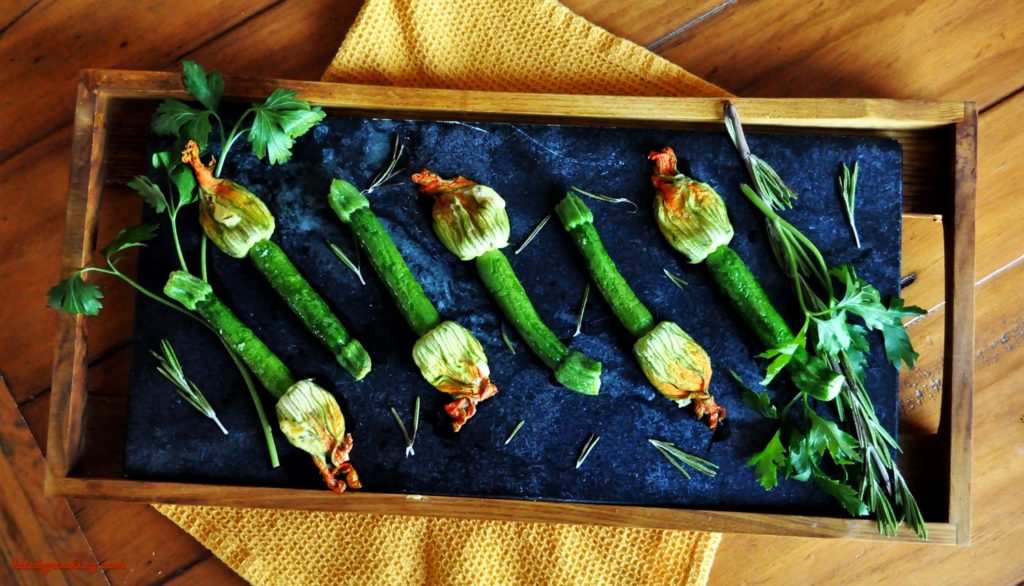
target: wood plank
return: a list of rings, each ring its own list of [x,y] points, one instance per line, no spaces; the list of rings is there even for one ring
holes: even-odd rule
[[[10,570],[17,583],[32,584],[106,584],[103,574],[71,569],[42,572],[36,570],[11,568],[13,563],[20,562],[71,563],[77,561],[87,564],[98,565],[97,559],[64,498],[44,497],[41,490],[46,470],[46,463],[4,382],[0,378],[0,455],[0,517],[4,518],[0,526],[0,546],[5,570]]]
[[[1024,174],[1024,160],[1019,156],[1024,150],[1024,137],[1018,121],[1024,119],[1024,93],[996,105],[982,115],[979,122],[979,135],[976,264],[976,279],[980,280],[1024,256],[1024,240],[1020,236],[1019,228],[1024,222],[1024,207],[1018,204],[1019,183]],[[904,221],[904,273],[914,273],[918,280],[905,292],[917,304],[931,309],[943,301],[943,256],[941,248],[935,246],[939,225],[925,220],[916,219]]]
[[[162,574],[165,579],[164,586],[192,586],[197,584],[244,585],[248,583],[239,576],[220,559],[212,555],[190,566],[183,566],[174,572]]]
[[[1021,430],[1024,425],[1024,393],[1019,392],[1024,371],[1024,292],[1020,285],[1024,278],[1023,263],[978,286],[976,325],[975,382],[976,420],[973,483],[973,540],[971,546],[953,549],[919,544],[834,542],[789,538],[769,539],[737,535],[725,535],[712,570],[712,584],[757,583],[789,583],[797,575],[802,583],[857,583],[1010,584],[1019,582],[1024,568],[1019,552],[1024,539],[1024,510],[1014,496],[1024,482],[1024,450],[1021,446]],[[929,331],[931,336],[941,336],[945,318],[941,310],[915,325],[915,332]],[[941,356],[923,356],[921,367],[933,371],[940,370]],[[921,408],[939,412],[938,397],[926,400]]]
[[[1016,0],[953,0],[945,2],[912,2],[889,0],[858,4],[855,10],[841,0],[808,3],[797,0],[757,0],[738,4],[687,30],[658,52],[703,78],[741,96],[828,96],[974,100],[983,109],[1024,86],[1024,4]]]
[[[645,47],[661,42],[686,27],[691,26],[710,13],[726,8],[733,4],[733,0],[687,0],[683,2],[668,0],[635,0],[628,2],[609,2],[605,0],[565,0],[563,4],[580,16],[618,36],[623,37]]]
[[[179,56],[194,50],[216,36],[230,29],[271,4],[272,0],[247,1],[235,0],[195,3],[186,13],[176,3],[151,3],[143,10],[135,9],[137,3],[130,0],[113,0],[102,3],[102,9],[92,2],[45,2],[31,10],[0,37],[0,54],[4,55],[4,67],[0,72],[0,84],[5,88],[0,100],[0,111],[6,112],[2,125],[6,131],[0,137],[0,163],[34,142],[69,124],[72,114],[68,107],[74,94],[78,71],[83,68],[100,66],[157,69],[174,67]],[[131,13],[131,26],[125,26],[125,13]]]

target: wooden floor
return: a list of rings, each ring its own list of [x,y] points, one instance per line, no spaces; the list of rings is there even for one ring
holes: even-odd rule
[[[1024,335],[1024,237],[1024,194],[1024,93],[1024,3],[1019,0],[874,1],[863,2],[788,0],[739,1],[695,0],[565,0],[568,7],[733,92],[745,96],[849,96],[973,100],[981,113],[978,180],[977,291],[973,546],[960,549],[941,546],[725,536],[711,577],[714,583],[941,583],[1009,584],[1024,580]],[[352,22],[360,2],[331,0],[263,0],[186,3],[115,0],[99,3],[52,0],[8,0],[0,4],[0,270],[0,367],[35,439],[45,438],[54,319],[44,304],[45,292],[58,276],[76,71],[87,66],[174,70],[181,59],[194,59],[209,68],[245,75],[317,80]],[[66,555],[124,565],[105,574],[110,583],[233,583],[241,580],[187,535],[148,506],[76,500],[68,508],[60,502],[45,504],[47,514],[5,518],[0,543],[10,543],[28,535],[52,548],[15,552],[5,546],[0,581],[42,579],[37,573],[10,570],[10,557]],[[925,219],[906,219],[904,273],[917,278],[904,292],[909,302],[931,309],[910,328],[923,357],[916,372],[904,377],[901,395],[905,416],[924,429],[937,424],[943,327],[940,225]],[[5,460],[0,467],[0,486],[23,486],[24,491],[0,490],[1,504],[33,502],[30,479],[40,464],[11,402],[0,396],[0,438]],[[97,389],[129,367],[125,322],[110,311],[90,326],[90,382]],[[109,287],[105,301],[108,308],[132,303],[126,288]],[[49,581],[90,581],[71,570],[46,576]],[[83,553],[75,519],[95,554]]]

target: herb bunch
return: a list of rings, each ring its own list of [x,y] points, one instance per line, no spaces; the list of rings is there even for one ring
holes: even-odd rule
[[[763,384],[767,384],[786,365],[796,350],[813,342],[813,351],[843,377],[844,383],[833,397],[812,396],[802,390],[779,412],[766,396],[745,388],[743,401],[763,415],[779,420],[779,427],[766,446],[748,461],[766,490],[777,485],[779,472],[790,478],[811,482],[838,501],[852,516],[875,514],[880,532],[893,536],[903,521],[921,538],[927,538],[927,526],[892,454],[900,447],[879,420],[864,383],[869,347],[868,334],[872,329],[882,335],[888,361],[898,369],[904,363],[911,369],[917,357],[901,319],[925,313],[918,307],[905,307],[898,297],[884,305],[878,290],[865,280],[859,278],[851,265],[829,267],[815,244],[779,215],[779,209],[791,207],[797,196],[765,162],[750,153],[736,110],[731,104],[726,107],[726,125],[733,142],[750,171],[754,186],[742,185],[742,192],[765,217],[772,249],[784,273],[791,279],[805,323],[792,341],[760,355],[771,360]],[[823,403],[834,408],[839,422],[854,433],[848,433],[836,422],[822,415],[817,407]],[[786,415],[794,408],[798,408],[795,425]]]

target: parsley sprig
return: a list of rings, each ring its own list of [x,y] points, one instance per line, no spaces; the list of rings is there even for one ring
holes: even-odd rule
[[[816,245],[778,214],[780,209],[791,207],[796,195],[767,163],[750,153],[736,110],[730,103],[726,108],[726,127],[749,171],[755,187],[743,185],[740,190],[765,217],[772,249],[784,273],[791,279],[804,320],[803,327],[791,342],[760,355],[771,360],[762,384],[768,384],[798,349],[814,341],[813,350],[843,376],[844,384],[835,397],[813,396],[802,391],[779,412],[765,394],[756,393],[747,387],[742,400],[764,415],[779,420],[779,427],[766,446],[748,461],[765,490],[777,486],[779,473],[791,478],[811,482],[835,499],[854,517],[874,513],[881,533],[893,536],[903,521],[921,538],[927,538],[926,523],[892,455],[900,448],[878,418],[864,383],[870,344],[867,336],[871,329],[882,334],[887,360],[897,368],[904,364],[911,369],[917,357],[901,319],[924,313],[919,307],[905,307],[898,297],[884,304],[877,289],[858,276],[851,265],[829,267]],[[834,407],[839,423],[823,415],[822,404]],[[844,177],[844,188],[854,189],[853,177]],[[796,418],[786,416],[796,406],[801,407]]]

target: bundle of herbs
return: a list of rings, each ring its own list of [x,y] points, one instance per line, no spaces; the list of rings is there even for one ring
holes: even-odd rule
[[[764,384],[800,349],[813,342],[812,352],[823,359],[842,377],[843,383],[838,393],[821,401],[834,409],[839,425],[819,413],[814,396],[801,391],[777,416],[780,426],[764,449],[751,459],[763,487],[775,487],[778,473],[800,480],[810,480],[833,497],[852,515],[874,514],[882,533],[893,536],[903,521],[921,538],[927,538],[927,528],[923,516],[901,473],[893,454],[900,448],[878,418],[865,385],[865,372],[870,345],[868,331],[881,333],[887,360],[897,369],[903,364],[912,369],[917,358],[902,320],[925,313],[920,307],[906,307],[898,297],[884,304],[878,289],[859,277],[851,265],[829,267],[816,245],[778,214],[781,209],[792,208],[796,195],[767,163],[750,152],[736,108],[730,103],[726,108],[726,128],[749,172],[754,186],[743,185],[740,190],[765,217],[772,250],[784,273],[790,278],[804,322],[796,336],[762,355],[772,359]],[[858,248],[860,244],[854,221],[857,165],[852,175],[845,166],[839,181],[846,211]],[[795,407],[799,412],[795,425],[786,416]],[[831,465],[822,461],[827,452]]]

